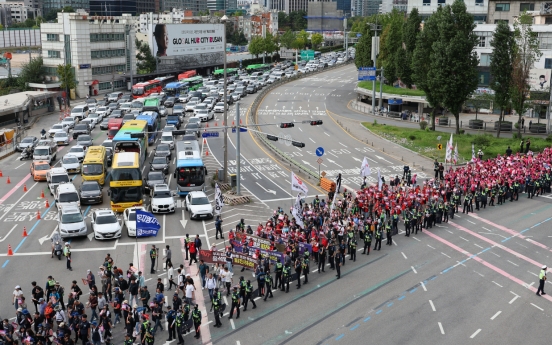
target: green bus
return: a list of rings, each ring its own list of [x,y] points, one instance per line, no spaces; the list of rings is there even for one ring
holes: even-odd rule
[[[237,68],[227,68],[226,70],[227,76],[233,76],[238,74],[239,69]],[[218,78],[222,78],[224,75],[224,69],[218,69],[213,72],[213,75]]]
[[[144,105],[142,109],[143,112],[148,111],[153,111],[159,113],[159,109],[160,101],[158,98],[146,98],[144,101]]]
[[[247,72],[250,74],[253,72],[263,72],[268,71],[271,69],[271,65],[269,64],[254,64],[246,67]]]
[[[188,83],[188,91],[194,91],[203,86],[203,77],[199,76],[194,76],[196,77],[186,78],[180,81],[183,83]]]

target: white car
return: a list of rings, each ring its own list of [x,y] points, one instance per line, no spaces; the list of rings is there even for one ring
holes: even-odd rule
[[[50,137],[53,137],[56,133],[60,132],[64,132],[67,133],[68,131],[68,130],[67,126],[62,125],[64,124],[58,123],[60,124],[55,124],[52,126],[48,132]]]
[[[115,214],[112,210],[105,209],[103,210],[95,210],[93,213],[91,222],[94,234],[94,238],[97,240],[119,238],[121,237],[122,229],[121,223]]]
[[[214,112],[222,112],[220,113],[224,112],[225,107],[225,103],[223,102],[219,102],[215,105],[214,110]],[[225,108],[228,109],[228,107]]]
[[[171,132],[167,132],[163,131],[161,135],[160,142],[158,143],[164,144],[168,144],[171,149],[174,149],[174,138]]]
[[[79,207],[72,205],[67,205],[62,207],[58,211],[58,227],[62,240],[72,237],[82,236],[86,236],[88,228],[85,220]]]
[[[198,103],[194,101],[190,101],[186,104],[185,109],[186,112],[192,111],[193,112],[195,107]]]
[[[88,118],[81,120],[80,123],[85,123],[89,125],[90,130],[93,130],[95,127],[96,123],[97,122],[89,117]]]
[[[198,111],[203,110],[209,110],[209,108],[208,104],[204,103],[199,103],[201,104],[196,105],[194,109],[194,115],[197,114]]]
[[[136,235],[136,210],[146,211],[147,210],[143,207],[132,207],[125,209],[123,213],[123,220],[125,225],[127,229],[127,233],[129,237],[135,237]]]
[[[98,109],[97,107],[96,114],[98,114],[103,120],[103,118],[108,117],[111,113],[111,109],[108,107],[99,107]]]
[[[167,125],[164,127],[162,132],[171,132],[177,130],[177,128],[173,125]]]
[[[173,197],[174,195],[170,190],[168,185],[164,184],[156,184],[151,192],[151,208],[153,213],[175,213],[175,202]]]
[[[210,120],[210,119],[214,119],[214,114],[213,112],[206,109],[201,109],[196,111],[194,116],[195,118],[199,118],[201,122],[206,122]]]
[[[76,121],[75,118],[71,117],[68,116],[62,120],[61,124],[65,126],[69,129],[73,129],[75,125]]]
[[[80,173],[81,169],[81,167],[79,159],[75,156],[71,154],[67,154],[62,158],[61,165],[62,167],[66,169],[68,173]]]
[[[78,160],[82,162],[84,158],[86,152],[83,146],[77,145],[75,145],[70,148],[67,154],[70,154],[78,158]]]
[[[267,81],[268,84],[271,84],[275,82],[276,80],[272,75]]]
[[[69,143],[69,137],[68,133],[64,131],[59,131],[61,132],[56,132],[54,135],[53,140],[58,146],[61,145],[68,145]]]
[[[186,196],[185,201],[185,207],[189,214],[190,219],[199,218],[213,218],[213,208],[208,199],[207,195],[202,191],[192,191]]]
[[[94,122],[94,127],[91,128],[93,128],[98,124],[101,122],[102,118],[98,113],[90,113],[88,117],[87,116],[87,120],[89,120]]]

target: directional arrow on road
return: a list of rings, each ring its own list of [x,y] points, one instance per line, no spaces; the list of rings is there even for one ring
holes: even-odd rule
[[[308,162],[304,160],[303,159],[303,163],[306,165],[308,165],[314,168],[315,167]]]
[[[267,189],[257,182],[255,183],[266,192],[269,193],[276,195],[276,191],[268,189]]]
[[[319,108],[317,106],[316,108],[317,112]]]
[[[353,157],[353,159],[357,161],[362,163],[363,161],[356,157]]]
[[[266,106],[265,109],[268,109],[268,106]]]
[[[330,162],[333,163],[341,168],[342,168],[342,166],[338,164],[334,161],[330,159],[326,159]]]
[[[285,110],[285,106],[283,106],[282,109]]]
[[[43,237],[38,240],[40,245],[41,245],[46,241],[50,240],[51,238],[57,230],[58,228],[58,226],[56,226],[53,231],[50,235],[47,235]]]
[[[93,241],[92,240],[94,237],[94,232],[93,232],[88,235],[87,236],[89,240],[89,241]]]
[[[375,157],[386,162],[393,164],[393,163],[387,160],[380,156],[375,155],[377,156]]]
[[[185,218],[185,212],[186,211],[182,210],[182,219],[180,221],[183,228],[184,229],[185,229],[187,224],[187,220]]]

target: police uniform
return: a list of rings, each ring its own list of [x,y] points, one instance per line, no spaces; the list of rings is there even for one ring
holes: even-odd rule
[[[545,283],[546,279],[546,271],[547,267],[548,266],[544,265],[541,270],[539,276],[539,287],[536,293],[537,295],[541,295],[547,294],[543,291]]]
[[[283,269],[283,283],[281,291],[284,291],[284,286],[285,288],[285,292],[288,293],[289,291],[290,282],[291,278],[291,268],[289,264],[287,262]]]
[[[269,296],[270,294],[270,298],[273,298],[272,287],[273,281],[269,271],[266,275],[265,279],[266,291],[264,299],[265,302],[266,300]]]
[[[237,313],[237,315],[236,319],[238,319],[240,314],[240,296],[237,290],[237,287],[234,287],[234,291],[232,293],[232,297],[231,295],[232,301],[231,308],[230,312],[229,319],[232,319],[232,317],[235,309]]]
[[[282,277],[283,271],[283,265],[282,263],[278,261],[275,266],[275,279],[274,286],[283,290],[283,281]]]
[[[386,245],[392,245],[392,238],[391,229],[392,231],[391,223],[389,220],[388,222],[385,229],[386,229],[387,242]]]
[[[366,254],[369,255],[371,243],[372,241],[372,232],[368,230],[364,234],[364,250],[362,254]]]
[[[357,243],[357,241],[354,237],[350,245],[351,250],[350,259],[351,260],[356,261]]]
[[[198,309],[198,305],[196,304],[194,309],[192,313],[192,317],[196,334],[194,337],[198,339],[200,338],[200,329],[202,317],[201,311]]]
[[[304,257],[302,261],[302,270],[305,277],[305,279],[303,283],[306,284],[308,283],[308,276],[310,272],[309,261],[309,255],[307,250],[304,255]]]
[[[325,268],[326,254],[326,248],[322,246],[321,245],[319,250],[318,257],[318,272],[319,274],[322,269],[322,272],[325,272]]]
[[[157,256],[157,251],[155,247],[155,245],[150,251],[149,256],[150,254],[151,264],[151,268],[150,272],[151,274],[155,273],[155,263]]]
[[[342,257],[342,255],[340,251],[336,251],[335,256],[335,265],[337,273],[336,275],[337,279],[340,279],[340,269]]]
[[[251,301],[253,305],[253,309],[254,309],[256,308],[256,304],[252,297],[253,288],[250,281],[248,280],[246,283],[245,290],[244,307],[243,311],[245,312],[247,309],[248,302]]]
[[[222,303],[220,298],[218,296],[214,296],[213,301],[214,314],[215,318],[215,323],[214,327],[221,327],[222,325],[220,320]]]
[[[381,250],[382,234],[380,227],[377,227],[375,235],[375,245],[374,250]]]

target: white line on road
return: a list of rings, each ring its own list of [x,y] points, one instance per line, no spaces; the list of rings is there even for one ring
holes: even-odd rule
[[[407,256],[403,253],[405,252],[401,252],[401,253],[406,260],[407,258]]]
[[[420,282],[423,289],[423,290],[427,292],[427,290],[424,283],[422,282]]]
[[[479,329],[475,331],[470,337],[472,339],[476,336],[478,335],[481,330],[482,329]]]
[[[479,245],[474,243],[474,245],[482,249],[483,249],[485,248]]]
[[[453,232],[449,230],[445,230],[447,231],[451,234],[453,234]]]
[[[304,131],[299,127],[298,127],[300,131]]]
[[[429,302],[433,311],[436,312],[436,309],[432,301],[433,300],[429,300]]]
[[[314,144],[315,142],[312,138],[309,138]]]
[[[235,325],[233,319],[230,319],[230,323],[233,330],[235,330]]]
[[[503,286],[494,281],[492,281],[493,283],[502,288]]]
[[[515,300],[519,298],[519,297],[517,294],[516,297],[515,295],[509,303],[510,304],[512,304]]]
[[[444,335],[445,333],[442,325],[441,322],[438,322],[439,327],[442,334]]]
[[[515,263],[511,262],[513,261],[508,260],[507,261],[515,266],[519,267],[519,265]]]
[[[466,241],[470,241],[466,239],[460,236],[459,235],[460,238]]]
[[[427,246],[433,249],[435,249],[435,248],[428,244]]]
[[[441,253],[441,254],[449,258],[452,258],[450,256],[442,252]]]
[[[529,248],[528,247],[520,243],[518,243],[519,245],[525,248]]]
[[[330,136],[328,133],[324,132],[325,135]]]
[[[481,228],[490,232],[491,232],[493,231],[484,227]]]
[[[497,256],[498,257],[499,257],[501,256],[491,251],[491,253]]]
[[[416,270],[412,265],[411,268],[416,275],[417,273],[417,271]]]
[[[457,261],[457,264],[461,265],[465,267],[467,267],[467,266],[459,261]]]
[[[25,162],[21,164],[14,169],[17,169],[27,163]]]
[[[236,341],[236,345],[241,345],[240,341]]]
[[[412,238],[418,241],[422,241],[418,239],[419,238],[414,237]]]
[[[393,239],[392,242],[396,247],[397,245],[397,244]]]
[[[339,144],[340,144],[345,147],[348,147],[346,145],[340,142]]]
[[[538,309],[542,311],[543,311],[545,310],[540,307],[532,303],[530,303],[531,305]]]
[[[482,277],[484,277],[484,275],[474,270],[474,272],[481,276]]]
[[[466,221],[468,222],[475,225],[475,222],[473,222],[469,220]]]
[[[497,317],[503,312],[501,311],[499,311],[493,315],[490,319],[493,320]]]

